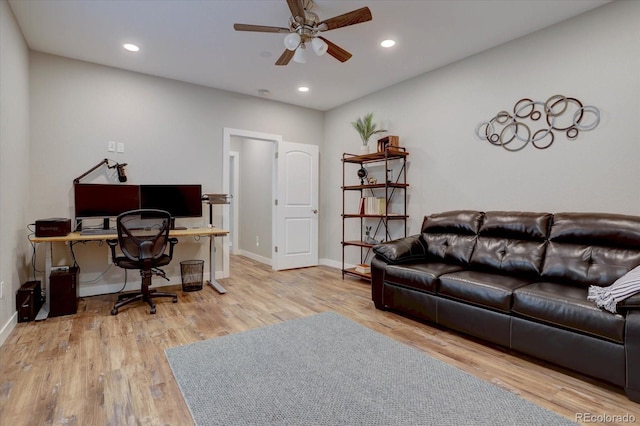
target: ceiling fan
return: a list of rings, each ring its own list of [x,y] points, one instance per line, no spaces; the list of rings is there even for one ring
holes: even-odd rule
[[[318,16],[310,10],[313,6],[313,0],[286,0],[291,13],[288,28],[234,23],[234,29],[238,31],[281,33],[286,33],[284,40],[286,49],[276,62],[276,65],[287,65],[292,59],[296,62],[306,63],[306,51],[308,44],[318,56],[327,53],[343,63],[351,58],[352,54],[323,37],[319,33],[373,20],[369,7],[364,7],[320,22]]]

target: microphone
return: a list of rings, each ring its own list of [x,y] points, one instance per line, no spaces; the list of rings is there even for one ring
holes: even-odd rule
[[[121,182],[126,182],[127,180],[127,176],[126,176],[124,168],[127,164],[128,163],[123,163],[125,164],[116,164],[116,168],[118,176],[118,180]]]

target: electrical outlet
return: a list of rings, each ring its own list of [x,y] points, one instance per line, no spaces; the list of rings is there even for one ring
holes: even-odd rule
[[[4,295],[4,283],[5,285],[4,281],[1,281],[0,284],[0,299],[3,299]]]
[[[116,150],[116,142],[114,141],[109,141],[108,144],[108,152],[115,152]]]

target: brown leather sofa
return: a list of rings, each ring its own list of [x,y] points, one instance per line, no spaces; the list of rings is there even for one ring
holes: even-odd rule
[[[633,296],[618,304],[615,314],[596,307],[587,297],[589,285],[608,286],[621,276],[640,264],[640,217],[597,213],[561,213],[451,211],[425,217],[420,234],[375,246],[372,264],[372,298],[377,309],[391,310],[457,330],[623,387],[629,399],[640,403],[640,295]]]

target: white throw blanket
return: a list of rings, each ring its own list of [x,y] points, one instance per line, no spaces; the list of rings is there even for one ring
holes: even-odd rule
[[[587,300],[594,301],[599,308],[603,308],[611,312],[616,313],[616,307],[617,303],[635,294],[640,292],[640,265],[621,277],[608,287],[590,286],[588,292]]]

